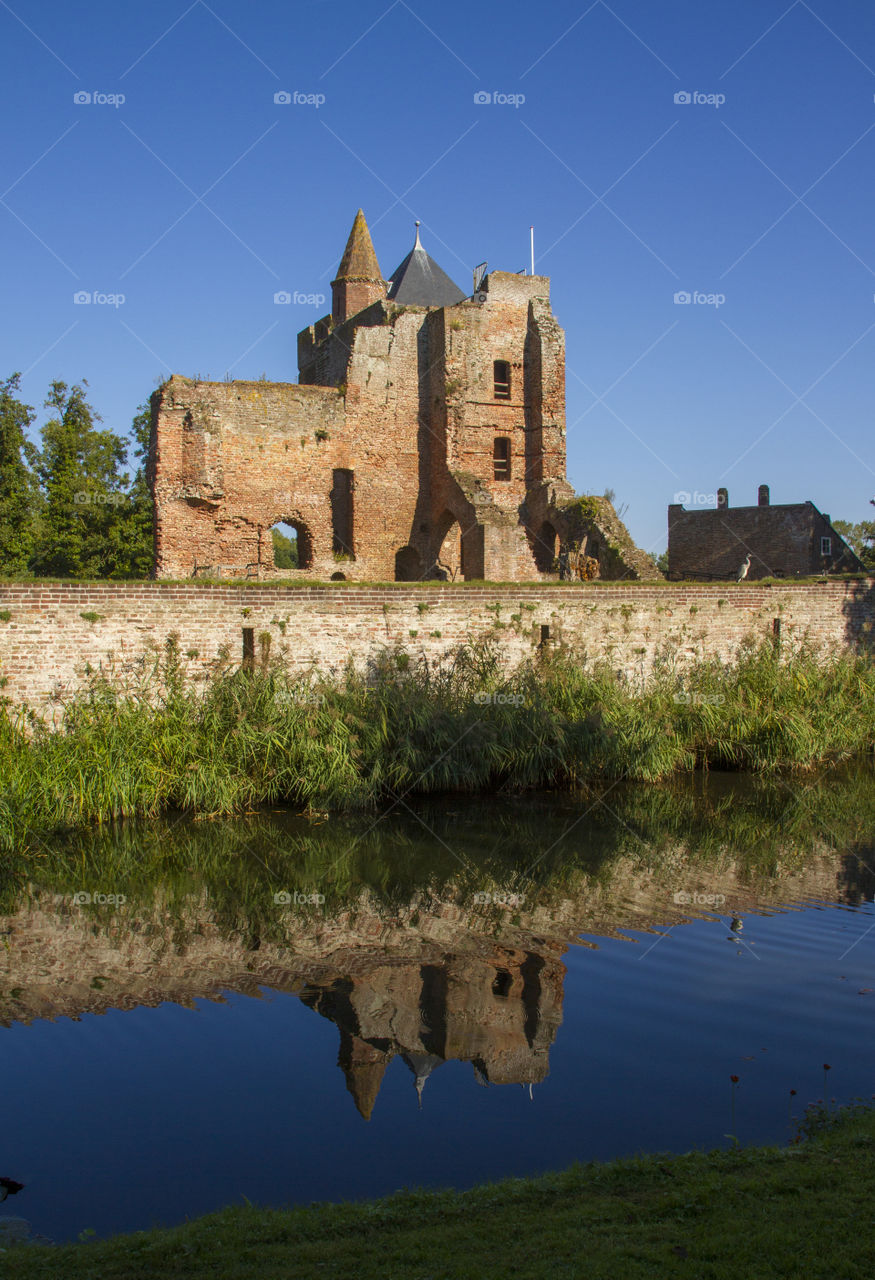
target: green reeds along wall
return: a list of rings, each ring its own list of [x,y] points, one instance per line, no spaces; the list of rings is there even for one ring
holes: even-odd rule
[[[351,669],[335,680],[297,676],[267,654],[244,670],[218,671],[199,689],[185,679],[184,658],[170,650],[137,685],[121,688],[98,676],[64,706],[54,729],[27,712],[0,707],[0,852],[67,828],[133,815],[152,816],[171,809],[218,817],[276,804],[332,810],[371,808],[398,795],[498,789],[566,788],[602,778],[655,781],[702,767],[763,771],[805,768],[871,751],[875,742],[875,668],[870,658],[843,653],[826,658],[804,646],[791,653],[768,642],[745,648],[733,662],[701,661],[680,673],[667,661],[642,688],[605,668],[584,668],[569,655],[547,649],[509,674],[490,642],[462,646],[434,666],[399,650],[386,650],[364,675]]]

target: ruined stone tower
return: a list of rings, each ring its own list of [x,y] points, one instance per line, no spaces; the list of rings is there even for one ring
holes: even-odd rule
[[[417,223],[415,245],[388,281],[382,275],[364,215],[358,211],[332,289],[332,312],[298,335],[299,383],[196,382],[175,375],[153,395],[152,486],[156,504],[156,576],[183,577],[199,571],[230,576],[412,581],[426,578],[520,580],[554,577],[564,508],[575,495],[565,479],[564,333],[550,311],[549,278],[494,271],[484,276],[474,294],[466,297],[423,248]],[[297,533],[299,569],[276,569],[271,529],[281,521]]]

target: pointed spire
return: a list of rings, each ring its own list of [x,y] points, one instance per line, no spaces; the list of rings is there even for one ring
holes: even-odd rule
[[[336,277],[332,284],[332,317],[335,324],[341,323],[373,303],[386,296],[386,288],[363,211],[358,209]]]
[[[360,208],[356,215],[337,274],[337,280],[382,281],[381,273],[371,237],[363,212]]]
[[[359,1037],[342,1029],[338,1063],[344,1074],[347,1087],[360,1114],[366,1121],[370,1119],[387,1065],[393,1054],[375,1047]]]

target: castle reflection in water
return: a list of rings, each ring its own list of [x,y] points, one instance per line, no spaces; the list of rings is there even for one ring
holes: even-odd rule
[[[733,948],[748,947],[742,917],[817,901],[852,906],[871,901],[875,890],[871,845],[865,833],[875,828],[875,788],[868,763],[802,809],[790,787],[760,795],[748,783],[711,781],[678,794],[638,789],[615,799],[622,816],[610,826],[578,821],[579,801],[529,798],[508,809],[503,828],[487,808],[450,833],[472,865],[464,875],[445,838],[411,840],[405,827],[384,822],[361,837],[341,822],[315,826],[267,814],[252,824],[134,828],[83,836],[83,847],[60,851],[53,881],[38,890],[29,879],[6,891],[0,923],[0,1026],[174,1004],[189,1007],[233,993],[258,998],[268,991],[293,995],[339,1030],[338,1064],[361,1117],[371,1118],[387,1068],[396,1056],[406,1064],[421,1107],[428,1077],[448,1060],[472,1064],[473,1085],[518,1084],[530,1090],[549,1075],[549,1055],[563,1017],[563,987],[569,948],[597,946],[595,939],[670,930],[703,913],[722,920]],[[276,881],[288,873],[322,884],[340,866],[345,880],[323,911],[277,909]],[[81,866],[90,865],[93,884],[115,886],[116,866],[125,859],[132,870],[122,906],[79,905]],[[539,881],[518,885],[516,868],[545,840],[555,859]],[[522,887],[517,910],[482,905],[488,885]],[[179,884],[168,875],[167,838],[178,842]],[[279,848],[284,858],[264,881],[261,873]],[[828,813],[828,839],[822,834],[819,808]],[[157,868],[151,877],[133,874],[147,863]],[[441,831],[439,813],[428,823]]]
[[[336,1024],[340,1032],[339,1064],[360,1115],[369,1120],[387,1067],[393,1057],[400,1056],[412,1073],[421,1106],[423,1087],[430,1074],[447,1060],[470,1062],[478,1085],[517,1083],[529,1087],[545,1079],[549,1069],[549,1051],[562,1018],[564,964],[554,955],[498,947],[490,956],[447,956],[437,962],[422,963],[408,960],[376,961],[364,973],[336,978],[327,984],[308,983],[298,994],[307,1005]]]

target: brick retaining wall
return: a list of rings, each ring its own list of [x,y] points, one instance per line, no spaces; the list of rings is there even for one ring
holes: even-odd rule
[[[459,586],[440,584],[284,587],[271,584],[232,585],[149,582],[109,583],[12,583],[0,585],[0,676],[7,680],[3,693],[16,704],[42,705],[81,686],[86,666],[135,670],[136,660],[176,635],[188,671],[201,678],[224,650],[233,663],[243,660],[244,629],[249,629],[257,660],[262,652],[260,636],[270,634],[270,655],[284,655],[294,669],[340,671],[350,655],[360,665],[385,647],[403,646],[413,657],[437,658],[462,641],[487,635],[497,638],[511,663],[533,654],[540,642],[565,645],[587,662],[605,659],[632,678],[646,674],[660,648],[669,647],[681,661],[712,655],[730,658],[745,637],[772,638],[777,624],[783,642],[806,638],[833,649],[874,642],[875,582],[866,579],[798,584],[606,584]]]

